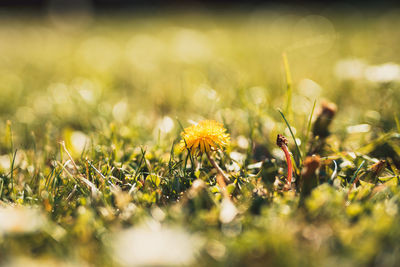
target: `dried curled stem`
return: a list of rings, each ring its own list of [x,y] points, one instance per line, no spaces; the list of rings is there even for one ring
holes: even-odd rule
[[[217,171],[217,179],[216,179],[219,186],[220,186],[223,193],[224,197],[228,197],[227,191],[226,188],[226,183],[230,181],[230,180],[224,172],[216,162],[211,156],[209,151],[207,151],[206,154],[210,162]]]
[[[286,188],[287,190],[291,188],[292,176],[293,171],[293,167],[289,151],[287,146],[288,142],[287,138],[280,134],[278,134],[276,143],[278,147],[280,147],[282,150],[284,152],[288,168],[287,169],[287,181]]]

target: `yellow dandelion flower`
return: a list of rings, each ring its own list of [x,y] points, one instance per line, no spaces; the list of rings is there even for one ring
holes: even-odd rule
[[[181,141],[181,145],[182,149],[189,149],[192,154],[208,152],[217,150],[227,146],[230,141],[230,137],[223,125],[213,120],[205,120],[184,129],[184,130],[181,134],[183,139]]]

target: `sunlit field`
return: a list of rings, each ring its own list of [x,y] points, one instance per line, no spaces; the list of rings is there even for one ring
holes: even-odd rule
[[[0,17],[0,266],[397,266],[400,261],[400,192],[398,184],[400,177],[400,14],[392,11],[369,13],[352,10],[329,10],[319,15],[300,10],[293,11],[276,9],[251,12],[232,12],[148,14],[81,14],[71,17],[25,15]],[[285,157],[285,144],[276,145],[278,133],[286,137],[290,156]],[[198,130],[204,120],[214,120],[220,123],[208,125]],[[200,141],[193,138],[197,134],[212,145],[210,149]]]

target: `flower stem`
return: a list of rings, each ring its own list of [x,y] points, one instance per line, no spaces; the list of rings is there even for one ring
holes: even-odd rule
[[[277,139],[277,144],[282,150],[284,152],[287,164],[287,183],[286,185],[287,189],[290,189],[292,180],[293,167],[289,151],[287,145],[288,142],[286,138],[282,135],[278,134]]]
[[[230,180],[224,172],[216,162],[211,156],[209,151],[206,152],[209,161],[217,171],[218,172],[217,177],[217,182],[222,189],[225,197],[227,196],[226,187],[226,182],[229,182]]]

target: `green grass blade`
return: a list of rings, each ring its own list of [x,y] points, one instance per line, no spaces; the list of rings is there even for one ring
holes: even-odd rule
[[[316,105],[316,100],[314,100],[314,101],[311,113],[309,119],[307,127],[307,131],[305,135],[305,138],[304,138],[302,146],[303,146],[303,152],[306,148],[306,146],[309,139],[310,131],[311,133],[312,120],[314,112]]]
[[[147,166],[145,158],[146,150],[143,150],[142,146],[140,149],[141,149],[141,158],[133,176],[135,180],[139,177],[140,173],[140,172],[142,169],[143,162],[144,162],[146,166]]]
[[[4,139],[5,143],[5,145],[8,147],[9,144],[10,153],[13,153],[14,150],[13,135],[11,121],[8,120],[6,123],[6,131]]]
[[[287,84],[286,91],[286,100],[285,113],[289,115],[289,118],[291,113],[292,95],[292,79],[289,65],[286,53],[282,53],[284,68],[286,80],[286,86]]]
[[[15,151],[12,158],[11,163],[11,171],[10,175],[11,185],[11,189],[13,193],[14,191],[14,168],[16,156],[17,150],[15,150]]]
[[[332,184],[334,179],[335,179],[337,175],[337,171],[338,167],[336,162],[337,161],[333,160],[334,166],[334,170],[330,178],[329,183]]]
[[[364,159],[362,163],[361,163],[352,177],[350,181],[350,184],[352,184],[356,178],[361,169],[365,163],[365,161]]]
[[[278,110],[286,124],[289,130],[293,140],[295,144],[297,157],[295,157],[296,164],[299,168],[302,161],[302,157],[301,152],[298,145],[296,141],[296,139],[294,135],[290,125],[285,116],[282,112],[281,110]]]
[[[0,199],[2,199],[3,190],[4,180],[5,179],[1,179],[0,194]]]
[[[191,163],[191,171],[193,175],[194,171],[194,160],[192,156],[191,151],[187,148],[188,155],[185,160],[185,164],[184,164],[183,168],[186,169],[188,158],[190,159]],[[179,125],[183,133],[184,132],[185,132],[184,128],[179,119],[177,119]],[[182,140],[185,142],[185,146],[187,146],[186,141],[185,139]]]
[[[168,164],[168,171],[171,176],[172,174],[172,169],[174,158],[174,147],[176,143],[176,140],[174,140],[172,144],[170,152],[170,156]]]
[[[400,133],[400,123],[398,118],[396,114],[395,113],[394,118],[395,120],[398,133]]]

